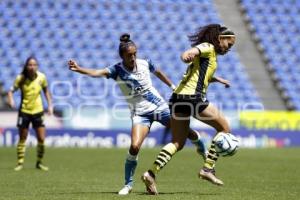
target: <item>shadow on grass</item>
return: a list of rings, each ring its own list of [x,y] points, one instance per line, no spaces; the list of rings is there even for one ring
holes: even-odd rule
[[[222,194],[220,193],[207,193],[187,192],[179,191],[177,192],[159,192],[158,196],[159,195],[178,195],[182,194],[189,195],[206,196],[217,196]],[[152,196],[148,194],[149,193],[143,192],[134,192],[135,194],[139,195],[143,195]]]
[[[113,192],[111,191],[69,191],[69,192],[67,191],[65,192],[55,192],[55,194],[60,195],[66,195],[70,194],[68,195],[72,194],[75,195],[90,194],[115,194],[117,195],[118,193],[114,191]],[[53,194],[52,192],[51,194]]]
[[[57,192],[54,194],[59,195],[66,195],[71,194],[75,195],[90,194],[106,194],[117,195],[119,194],[115,191],[72,191],[68,192]],[[220,193],[204,193],[198,192],[200,193],[194,192],[189,192],[180,191],[176,192],[161,192],[157,195],[180,195],[180,194],[185,195],[189,195],[206,196],[217,196],[222,194]],[[130,194],[135,195],[148,196],[152,196],[145,192],[133,192]],[[51,194],[53,194],[52,192]]]

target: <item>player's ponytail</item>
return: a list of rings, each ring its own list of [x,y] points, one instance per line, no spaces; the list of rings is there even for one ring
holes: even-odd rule
[[[206,42],[210,43],[214,45],[218,44],[218,37],[220,33],[221,26],[218,24],[211,24],[201,27],[199,27],[195,34],[189,35],[188,37],[191,43],[192,43],[191,46],[193,47],[199,44]]]
[[[220,34],[222,36],[233,36],[235,35],[233,31],[232,31],[226,27],[219,24],[211,24],[201,27],[199,27],[196,33],[188,36],[189,39],[191,43],[192,48],[193,47],[199,44],[206,42],[211,44],[214,45],[216,52],[219,52],[220,50],[219,39]]]
[[[130,34],[126,33],[122,34],[120,37],[119,52],[119,54],[122,59],[123,53],[123,52],[127,50],[129,46],[133,46],[136,47],[135,43],[131,40],[130,39]]]
[[[120,42],[122,42],[126,43],[130,41],[131,41],[130,38],[130,34],[126,33],[125,33],[121,35],[120,38]]]

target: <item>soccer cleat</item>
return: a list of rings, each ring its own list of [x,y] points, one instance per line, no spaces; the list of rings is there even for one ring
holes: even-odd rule
[[[23,168],[23,164],[18,164],[14,169],[14,171],[21,171]]]
[[[128,185],[126,185],[117,193],[120,195],[127,195],[132,191],[132,187]]]
[[[217,185],[221,186],[225,184],[221,181],[223,180],[218,179],[215,175],[215,170],[213,169],[209,169],[204,167],[204,168],[201,169],[198,175],[199,175],[199,179],[200,178],[207,180],[216,185]]]
[[[43,171],[47,171],[50,169],[48,167],[44,165],[40,162],[37,162],[36,165],[36,169],[38,169]]]
[[[150,171],[146,171],[142,176],[141,178],[145,185],[148,192],[148,194],[153,195],[157,195],[158,193],[157,189],[156,188],[155,177],[152,176],[149,172]]]

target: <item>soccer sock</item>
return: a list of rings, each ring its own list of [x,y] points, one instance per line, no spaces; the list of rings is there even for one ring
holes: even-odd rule
[[[213,140],[212,143],[209,149],[209,151],[207,157],[205,161],[204,166],[205,167],[209,169],[213,169],[215,166],[215,164],[217,160],[219,155],[216,152],[215,147],[215,143]]]
[[[25,152],[26,148],[25,144],[25,140],[20,140],[17,145],[17,157],[18,165],[22,165],[24,162]]]
[[[131,155],[128,151],[128,153],[125,163],[125,185],[130,185],[132,188],[133,184],[133,178],[137,164],[138,156],[136,155]]]
[[[45,152],[45,146],[43,142],[39,142],[37,146],[37,162],[40,163],[41,163]]]
[[[198,138],[199,139],[193,140],[190,141],[196,146],[197,150],[203,154],[204,156],[207,150],[205,145],[201,139],[201,137],[199,133],[197,132],[196,131]]]
[[[149,171],[151,171],[154,175],[158,173],[171,159],[174,154],[175,154],[177,150],[176,146],[172,143],[169,143],[163,147],[156,159],[152,167]]]

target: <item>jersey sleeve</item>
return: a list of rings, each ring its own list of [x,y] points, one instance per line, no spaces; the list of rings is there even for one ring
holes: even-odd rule
[[[108,72],[107,78],[111,78],[115,80],[116,80],[118,72],[117,74],[117,70],[116,65],[112,65],[106,68]]]
[[[20,84],[22,77],[22,75],[18,75],[14,81],[13,85],[10,90],[13,91],[15,91],[20,88]]]
[[[195,47],[201,52],[200,57],[204,57],[206,58],[208,57],[213,53],[214,49],[213,45],[212,45],[208,43],[202,43],[196,46]]]
[[[42,78],[42,86],[41,84],[42,88],[46,88],[48,85],[47,79],[45,75],[43,75]]]
[[[150,72],[152,73],[156,71],[156,67],[150,59],[147,60]]]

